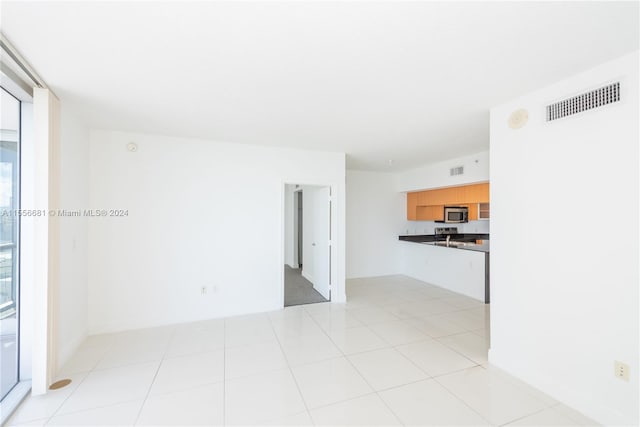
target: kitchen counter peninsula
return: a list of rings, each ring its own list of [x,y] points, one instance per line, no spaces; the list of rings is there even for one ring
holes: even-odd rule
[[[462,294],[486,303],[490,303],[490,282],[489,278],[490,256],[490,234],[470,233],[449,234],[449,247],[446,243],[446,236],[433,234],[419,235],[400,235],[399,239],[402,243],[404,269],[410,277]]]
[[[489,234],[475,233],[462,233],[458,234],[450,234],[450,240],[451,244],[447,247],[445,238],[441,235],[400,235],[399,240],[404,241],[444,247],[452,249],[458,249],[475,251],[488,253],[490,251]],[[477,242],[482,241],[482,243]]]

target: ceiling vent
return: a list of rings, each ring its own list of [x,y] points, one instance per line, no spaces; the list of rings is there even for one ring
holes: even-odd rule
[[[464,166],[460,166],[456,167],[450,168],[450,176],[453,176],[460,175],[464,174]]]
[[[580,95],[557,102],[546,107],[546,121],[552,121],[582,112],[588,110],[600,107],[611,103],[620,101],[620,83],[617,82]]]

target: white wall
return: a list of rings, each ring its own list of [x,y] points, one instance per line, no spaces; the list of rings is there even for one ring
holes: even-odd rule
[[[48,213],[59,208],[60,196],[60,102],[50,90],[43,88],[33,88],[33,150],[29,153],[34,156],[30,162],[30,178],[32,192],[29,196],[35,208],[47,212],[47,216],[37,217],[25,224],[32,232],[32,240],[28,242],[21,238],[21,243],[34,249],[30,251],[31,265],[24,270],[31,269],[33,305],[32,322],[32,372],[31,383],[33,396],[46,393],[56,373],[59,342],[57,329],[60,271],[59,236],[59,222],[57,217]],[[20,172],[27,173],[27,169]],[[21,267],[25,266],[21,261]]]
[[[87,292],[88,270],[87,240],[88,236],[88,220],[81,217],[60,218],[60,235],[58,245],[59,264],[55,332],[55,371],[63,366],[86,336],[88,331]],[[89,131],[66,104],[60,103],[60,196],[59,206],[64,209],[84,209],[89,207]],[[31,379],[34,360],[36,367],[46,362],[42,353],[33,353],[33,346],[35,321],[34,310],[36,306],[35,284],[36,246],[44,242],[36,240],[36,224],[44,218],[24,217],[21,221],[21,302],[20,335],[21,341],[20,378]],[[33,103],[22,103],[22,144],[21,203],[23,209],[34,209],[38,207],[36,196],[36,183],[37,177]]]
[[[639,321],[638,266],[639,162],[638,56],[637,52],[491,109],[491,286],[492,290],[490,362],[604,424],[639,425]],[[623,96],[621,102],[548,123],[543,120],[546,105],[619,79]],[[524,107],[529,113],[529,123],[518,131],[507,128],[510,112]],[[614,359],[630,364],[630,383],[613,377]]]
[[[336,241],[333,255],[336,262],[332,280],[336,285],[333,295],[335,301],[344,301],[345,157],[343,153],[313,152],[108,131],[92,131],[91,136],[90,198],[93,209],[128,209],[128,217],[92,218],[89,222],[89,316],[90,334],[278,309],[283,305],[282,295],[284,252],[284,183],[323,184],[332,186],[334,194],[333,212]],[[128,142],[135,142],[139,148],[134,154],[125,149]],[[201,287],[207,287],[207,295],[201,295]]]
[[[484,151],[475,154],[459,157],[445,161],[426,165],[418,168],[394,174],[395,184],[396,190],[401,192],[414,191],[443,187],[462,185],[471,183],[484,182],[489,181],[489,151]],[[464,165],[464,175],[450,176],[450,168]]]
[[[298,268],[297,262],[296,245],[297,234],[296,229],[296,217],[295,194],[294,195],[295,185],[291,184],[286,184],[285,189],[285,264],[286,264],[293,268]]]
[[[400,273],[400,256],[398,242],[398,235],[402,234],[403,225],[406,220],[406,210],[405,195],[395,190],[394,174],[356,171],[347,171],[347,278],[380,276]]]
[[[314,250],[313,246],[314,224],[314,188],[310,186],[302,186],[303,208],[303,224],[302,228],[303,234],[303,249],[302,253],[303,257],[302,264],[302,275],[308,280],[313,283],[314,281],[314,260],[313,256]]]
[[[445,187],[456,186],[489,181],[489,151],[485,151],[474,154],[455,158],[446,161],[430,164],[414,169],[394,174],[395,190],[403,192],[403,209],[405,221],[400,225],[399,234],[434,234],[434,227],[441,227],[446,225],[432,221],[412,221],[406,220],[406,192]],[[471,221],[467,223],[455,225],[461,233],[489,233],[490,226],[489,221]],[[450,176],[450,168],[464,165],[464,175]]]
[[[78,217],[60,217],[60,239],[59,244],[60,262],[57,325],[57,368],[62,367],[86,336],[88,329],[88,293],[87,289],[88,275],[88,218],[82,216]],[[60,188],[60,208],[67,210],[81,210],[89,208],[89,130],[63,102],[61,106],[61,124],[60,159],[61,165]]]
[[[448,224],[438,223],[434,221],[421,221],[405,220],[400,231],[400,234],[407,235],[413,235],[434,234],[434,229],[437,227],[446,227],[453,226],[457,227],[459,233],[483,233],[487,234],[490,233],[490,222],[486,220],[469,221],[468,223],[454,224]]]
[[[467,250],[426,245],[410,242],[399,242],[402,256],[402,270],[405,275],[470,297],[485,302],[485,253]]]

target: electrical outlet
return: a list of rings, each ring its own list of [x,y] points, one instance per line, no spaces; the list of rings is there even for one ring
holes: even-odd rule
[[[629,381],[629,377],[630,373],[629,372],[630,368],[628,364],[619,361],[615,361],[614,374],[616,377],[625,381]]]

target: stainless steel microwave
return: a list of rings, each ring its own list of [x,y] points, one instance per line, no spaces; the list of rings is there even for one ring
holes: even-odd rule
[[[468,222],[468,207],[461,207],[445,206],[444,211],[444,223],[464,223]]]

